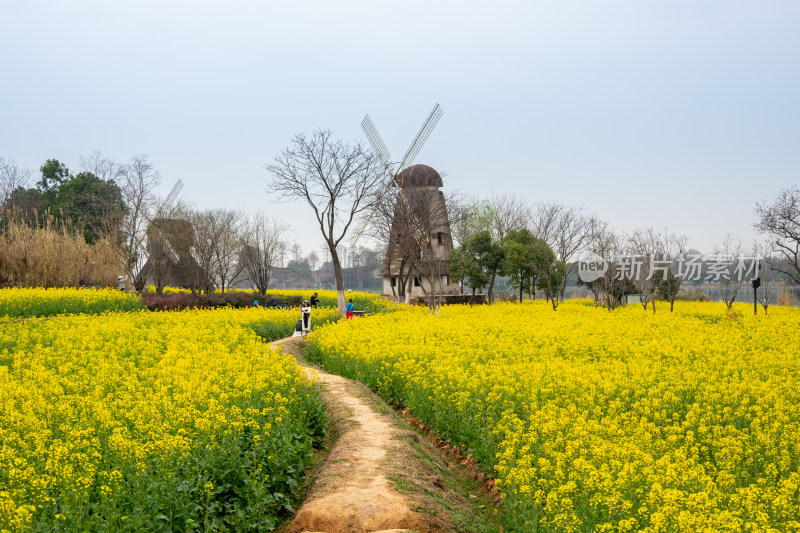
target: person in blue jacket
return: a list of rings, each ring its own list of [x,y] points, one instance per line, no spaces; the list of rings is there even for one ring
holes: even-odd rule
[[[349,320],[353,318],[354,306],[352,299],[349,299],[348,303],[346,307],[346,319],[348,319]]]

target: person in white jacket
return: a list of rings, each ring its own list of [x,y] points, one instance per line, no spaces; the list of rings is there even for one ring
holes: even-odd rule
[[[301,315],[303,337],[309,333],[311,325],[310,322],[310,318],[311,308],[307,300],[303,302],[301,309],[302,317]]]
[[[119,289],[122,291],[125,291],[125,283],[128,278],[127,276],[123,276],[121,274],[118,278]]]

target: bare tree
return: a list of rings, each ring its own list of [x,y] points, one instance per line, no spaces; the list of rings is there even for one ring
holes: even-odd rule
[[[631,278],[640,296],[640,300],[644,310],[650,304],[655,314],[656,308],[656,301],[660,278],[655,275],[657,268],[669,269],[669,265],[666,261],[666,251],[664,247],[664,238],[651,228],[635,230],[628,238],[628,246],[630,254],[630,260],[633,264],[634,270]]]
[[[545,240],[550,244],[553,242],[561,211],[565,207],[561,204],[555,203],[537,203],[532,209],[530,215],[530,231],[536,236]]]
[[[149,221],[155,211],[158,200],[154,192],[161,180],[160,174],[149,161],[148,156],[142,154],[133,156],[130,161],[123,169],[120,179],[122,184],[121,188],[124,201],[128,209],[122,221],[121,229],[123,240],[124,261],[132,284],[137,291],[141,292],[144,288],[146,281],[146,274],[143,270],[147,261],[146,244]]]
[[[777,300],[777,291],[778,279],[780,272],[772,267],[771,265],[777,262],[775,257],[776,253],[775,244],[770,240],[764,241],[754,241],[753,248],[755,260],[760,261],[754,270],[754,276],[759,277],[760,285],[757,290],[755,297],[757,304],[761,305],[767,315],[769,306]]]
[[[475,230],[488,229],[494,241],[501,242],[513,231],[528,228],[531,222],[531,210],[528,204],[516,196],[500,195],[494,196],[467,215],[473,220],[472,225]],[[490,304],[494,299],[494,288],[499,269],[498,267],[488,273],[489,279],[487,291],[487,297]]]
[[[503,239],[513,230],[518,230],[528,227],[530,223],[530,206],[518,196],[508,195],[494,196],[487,201],[490,208],[490,229],[496,239]]]
[[[224,292],[231,282],[242,271],[243,267],[238,260],[240,256],[241,244],[240,234],[242,230],[243,214],[239,211],[227,209],[217,209],[212,211],[215,222],[218,228],[216,244],[214,248],[214,256],[211,267],[211,274],[219,288]]]
[[[294,137],[290,146],[275,158],[274,163],[265,167],[274,177],[267,189],[283,199],[304,199],[313,211],[321,233],[330,251],[334,269],[340,311],[344,312],[345,302],[341,263],[337,249],[350,228],[355,218],[369,207],[370,194],[381,185],[385,176],[383,167],[373,153],[360,144],[351,145],[332,139],[332,132],[328,130],[317,130],[309,138],[300,133]]]
[[[95,151],[88,156],[80,156],[80,167],[82,171],[88,172],[105,181],[111,180],[116,181],[123,177],[123,184],[126,170],[125,165],[121,164],[115,159],[102,156],[101,151]],[[143,156],[134,156],[134,158],[139,157]]]
[[[397,199],[395,194],[382,194],[382,191],[375,192],[369,202],[375,205],[366,229],[368,235],[378,241],[387,251],[386,258],[381,269],[390,276],[390,285],[393,297],[398,303],[405,300],[410,291],[409,281],[411,272],[408,257],[414,254],[416,247],[414,240],[405,235],[392,232],[393,228]],[[391,276],[391,272],[398,272],[398,276]]]
[[[621,262],[624,258],[626,237],[618,235],[603,221],[593,220],[590,225],[591,237],[589,244],[589,250],[604,262],[604,270],[600,276],[586,284],[594,295],[596,306],[601,300],[608,310],[612,311],[623,303],[625,295],[633,289],[633,285],[627,276]]]
[[[663,277],[659,288],[661,295],[662,293],[670,304],[670,312],[673,312],[675,300],[680,289],[683,274],[680,270],[682,261],[688,251],[688,237],[684,235],[669,234],[666,230],[662,236],[662,241],[660,246],[665,255],[664,259],[669,261],[669,269],[663,273]]]
[[[495,208],[489,200],[481,200],[463,197],[458,205],[452,207],[453,211],[450,212],[451,226],[454,246],[462,246],[471,236],[480,231],[489,231],[495,237]],[[503,197],[496,197],[493,201],[500,202]],[[511,229],[520,229],[516,227]]]
[[[800,188],[796,184],[790,188],[782,189],[772,204],[764,202],[756,205],[756,213],[759,220],[754,224],[757,230],[768,235],[774,247],[775,253],[770,256],[768,263],[771,268],[783,273],[793,281],[796,291],[800,296]]]
[[[193,272],[191,288],[193,292],[208,293],[213,292],[214,284],[211,274],[215,258],[217,246],[223,230],[220,226],[215,212],[211,210],[201,210],[190,207],[187,211],[187,217],[191,224],[194,231],[194,237],[191,248],[191,254],[198,266]]]
[[[450,216],[454,240],[454,244],[463,244],[472,234],[485,230],[490,231],[494,239],[502,240],[513,230],[520,230],[529,226],[531,220],[530,215],[530,207],[517,196],[501,195],[494,196],[487,200],[477,200],[465,198],[459,194],[458,199],[451,208]]]
[[[577,254],[588,246],[592,239],[592,228],[596,228],[601,222],[594,216],[588,216],[583,213],[583,208],[556,203],[540,203],[534,209],[531,215],[531,231],[538,237],[545,239],[555,253],[557,261],[564,263],[566,269],[559,292],[559,297],[563,302],[567,279],[576,272],[577,265],[575,261]]]
[[[281,245],[286,245],[285,234],[288,228],[270,219],[264,213],[259,213],[248,218],[241,235],[241,253],[239,261],[247,273],[252,284],[260,294],[265,295],[271,278],[272,269],[278,257]]]
[[[425,192],[416,193],[406,189],[405,194],[408,202],[398,202],[402,213],[400,223],[408,226],[410,239],[414,241],[415,250],[409,259],[412,271],[425,281],[420,284],[431,313],[438,313],[442,302],[445,277],[449,269],[449,250],[453,249],[448,212],[459,212],[461,197],[459,193],[444,194],[440,192],[435,195]]]
[[[721,297],[730,313],[744,281],[744,273],[739,271],[744,263],[741,240],[734,239],[729,233],[719,245],[715,246],[715,255],[709,258],[706,263],[707,271],[706,280],[718,282],[721,293]]]
[[[13,206],[6,206],[12,192],[18,188],[26,188],[30,185],[31,173],[29,169],[21,168],[16,162],[0,157],[0,209],[6,208],[10,209]]]
[[[665,299],[670,302],[670,311],[674,310],[674,301],[680,287],[680,260],[687,247],[687,237],[670,234],[666,231],[662,234],[650,228],[635,231],[627,239],[627,250],[628,254],[626,267],[632,281],[641,298],[640,302],[646,311],[648,304],[656,311],[656,301],[660,298]]]

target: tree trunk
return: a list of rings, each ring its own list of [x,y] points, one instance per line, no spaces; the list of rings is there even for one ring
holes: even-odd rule
[[[399,274],[395,279],[395,283],[393,286],[391,282],[392,280],[391,270],[392,263],[391,256],[390,254],[387,266],[387,272],[389,279],[389,284],[392,291],[392,297],[396,302],[398,297],[397,292],[399,292],[395,289],[399,288]]]
[[[331,241],[327,242],[330,252],[334,270],[338,300],[338,306],[340,313],[344,313],[346,305],[345,302],[343,279],[339,257],[336,249],[333,245]]]
[[[567,284],[568,278],[572,271],[572,269],[565,271],[564,278],[558,289],[556,297],[557,296],[562,304],[564,302],[566,286]]]
[[[493,287],[495,279],[496,273],[497,272],[492,272],[491,276],[490,277],[490,281],[487,293],[487,300],[490,305],[493,301]]]

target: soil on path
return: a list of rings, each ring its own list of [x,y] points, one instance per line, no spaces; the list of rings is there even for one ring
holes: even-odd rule
[[[465,530],[456,526],[442,505],[432,505],[426,493],[443,492],[443,471],[449,467],[444,461],[430,460],[438,452],[413,431],[403,428],[403,422],[391,409],[363,385],[308,365],[303,358],[304,340],[288,338],[271,343],[295,356],[306,371],[317,376],[322,386],[329,419],[329,430],[339,435],[323,465],[317,470],[304,502],[284,533],[324,532],[329,533],[352,533],[413,531],[422,533]],[[470,502],[448,502],[445,498],[440,504],[470,507]],[[468,494],[462,498],[476,498]]]

